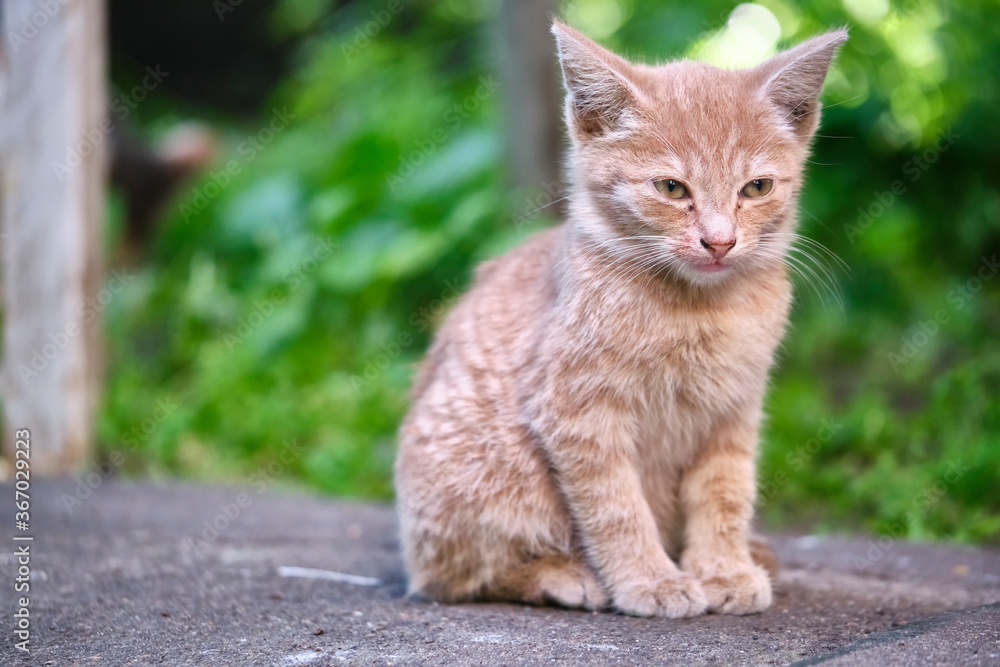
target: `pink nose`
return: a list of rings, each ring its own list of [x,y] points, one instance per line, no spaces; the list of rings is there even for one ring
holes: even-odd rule
[[[708,241],[703,238],[699,241],[704,249],[705,248],[714,259],[719,260],[723,259],[726,255],[736,244],[736,239],[723,240],[715,239]]]

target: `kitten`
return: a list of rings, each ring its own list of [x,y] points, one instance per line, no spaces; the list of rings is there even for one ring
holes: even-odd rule
[[[765,610],[773,601],[768,573],[754,559],[750,528],[755,497],[755,462],[764,393],[773,356],[785,330],[792,292],[783,261],[793,235],[804,161],[819,119],[819,94],[834,52],[848,38],[844,30],[817,37],[750,70],[726,71],[690,61],[655,67],[630,64],[557,21],[554,26],[565,84],[572,192],[567,222],[478,269],[476,283],[443,323],[415,383],[413,406],[402,427],[395,475],[404,555],[412,591],[440,601],[508,600],[596,609],[611,605],[622,613],[644,616],[689,617],[707,612],[743,614]]]

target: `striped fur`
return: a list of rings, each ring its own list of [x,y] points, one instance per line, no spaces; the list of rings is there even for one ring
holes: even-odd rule
[[[655,67],[629,64],[562,24],[554,25],[566,85],[572,191],[567,221],[480,268],[475,284],[444,321],[415,383],[412,408],[401,429],[396,478],[403,547],[411,591],[440,601],[510,600],[595,609],[609,607],[638,616],[690,617],[707,611],[742,614],[760,611],[771,604],[771,585],[750,530],[755,496],[755,461],[768,373],[786,325],[792,295],[784,261],[793,235],[804,160],[818,121],[818,93],[843,31],[820,36],[751,70],[722,71],[701,63],[679,62]],[[690,199],[668,199],[651,184],[673,178],[689,187]],[[764,177],[774,180],[770,194],[752,200],[738,194],[747,182]],[[736,243],[720,261],[701,242],[731,239]]]

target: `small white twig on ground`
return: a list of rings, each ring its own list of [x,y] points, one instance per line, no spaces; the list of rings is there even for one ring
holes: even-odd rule
[[[349,574],[333,571],[298,567],[294,566],[278,566],[278,575],[286,577],[298,577],[305,578],[322,579],[363,586],[376,586],[382,583],[380,579]]]

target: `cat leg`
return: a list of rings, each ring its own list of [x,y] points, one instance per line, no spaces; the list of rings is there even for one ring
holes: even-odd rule
[[[769,607],[772,601],[771,584],[766,570],[755,562],[751,549],[750,527],[755,496],[755,469],[754,460],[757,432],[754,422],[747,420],[720,428],[684,475],[681,482],[681,496],[685,514],[685,549],[681,559],[682,568],[696,576],[701,583],[708,600],[709,611],[720,613],[745,614],[759,612]],[[757,548],[756,555],[764,561],[764,552]]]
[[[541,603],[550,598],[563,606],[592,608],[603,604],[604,596],[593,574],[579,563],[559,554],[572,554],[573,527],[544,460],[527,430],[513,418],[495,418],[468,404],[459,404],[458,412],[468,420],[456,424],[425,412],[422,425],[403,429],[396,476],[397,506],[403,555],[410,581],[409,592],[445,603],[486,599]]]
[[[490,563],[484,561],[475,534],[463,539],[454,539],[441,535],[439,529],[440,523],[422,520],[404,522],[402,537],[403,554],[409,579],[408,592],[409,596],[445,603],[455,603],[473,601],[477,593],[490,579]],[[493,554],[494,562],[498,554]]]
[[[548,387],[542,405],[564,407],[541,415],[534,424],[553,468],[587,556],[607,588],[617,609],[629,615],[680,618],[702,614],[706,609],[706,600],[700,584],[693,576],[680,570],[665,553],[652,511],[644,495],[636,464],[631,431],[632,418],[614,388],[588,389],[585,397],[579,398],[562,393],[573,388],[571,383],[557,382]]]
[[[492,601],[515,601],[538,605],[553,604],[569,608],[581,608],[589,610],[598,610],[608,605],[608,596],[592,571],[577,559],[563,554],[552,554],[517,563],[483,591],[477,598]]]

